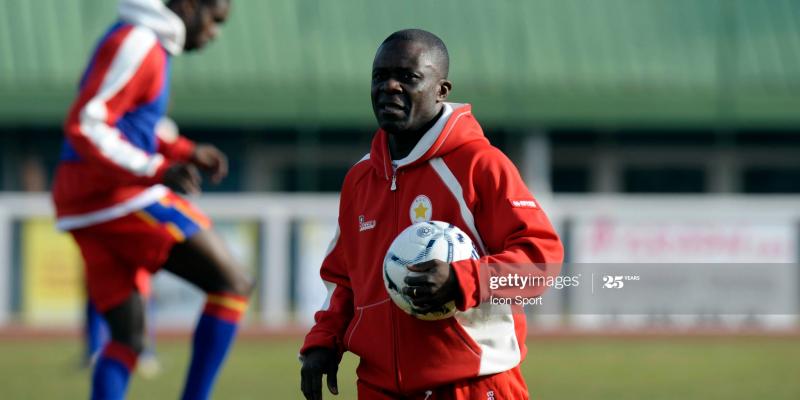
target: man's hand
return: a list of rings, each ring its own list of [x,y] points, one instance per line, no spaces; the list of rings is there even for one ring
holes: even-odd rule
[[[301,390],[307,400],[322,400],[322,375],[327,374],[327,386],[329,391],[334,395],[338,395],[338,389],[337,376],[339,360],[335,350],[324,348],[314,348],[306,352],[302,357],[301,380]]]
[[[163,178],[163,183],[176,192],[191,195],[199,194],[202,179],[198,170],[194,165],[178,163],[168,167],[164,173]]]
[[[458,295],[459,290],[456,277],[451,265],[443,261],[435,259],[406,267],[411,271],[417,273],[407,276],[404,280],[407,286],[404,290],[404,294],[410,297],[414,305],[420,312],[424,313],[442,306],[450,301],[455,300]]]
[[[213,183],[217,184],[228,174],[228,160],[224,153],[222,152],[214,146],[209,144],[197,144],[191,158],[191,163],[195,165],[205,172],[211,174],[211,179]]]

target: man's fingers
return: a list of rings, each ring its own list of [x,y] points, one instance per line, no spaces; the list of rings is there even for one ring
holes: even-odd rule
[[[426,314],[432,311],[436,308],[428,305],[424,305],[426,306],[419,306],[418,308],[416,305],[414,311],[417,313],[422,314]]]
[[[419,286],[408,286],[403,289],[403,293],[411,299],[412,305],[420,311],[422,309],[427,309],[434,298],[431,293],[431,289],[427,287]]]
[[[194,195],[199,194],[200,191],[199,186],[197,183],[188,178],[186,178],[180,182],[181,187],[186,194],[190,195]]]
[[[429,275],[409,275],[404,278],[404,283],[409,286],[427,286],[431,284]]]
[[[193,165],[187,165],[184,171],[186,177],[194,186],[199,187],[202,181],[202,178],[198,169]]]
[[[429,295],[420,296],[416,298],[412,298],[412,300],[415,305],[416,306],[421,307],[438,303],[439,299],[434,295],[428,294]]]
[[[313,400],[322,400],[322,372],[315,372],[312,377],[312,384]]]
[[[218,155],[218,160],[217,167],[212,179],[215,183],[219,183],[223,178],[227,176],[229,166],[227,157],[220,151]]]
[[[407,296],[411,298],[416,302],[422,299],[426,298],[431,297],[432,293],[432,289],[428,286],[407,286],[403,289],[403,293]]]
[[[188,179],[184,178],[182,178],[176,182],[178,186],[182,193],[191,195],[195,193],[195,189]]]
[[[434,297],[430,296],[425,298],[417,299],[412,299],[412,303],[414,307],[417,311],[424,312],[437,308],[441,305],[441,301]]]
[[[430,260],[418,264],[407,266],[406,268],[411,271],[416,272],[426,272],[432,269],[436,268],[437,264],[435,260]]]
[[[439,306],[444,303],[444,299],[441,298],[441,294],[438,290],[434,290],[433,286],[408,286],[403,289],[403,294],[409,297],[414,307],[421,312],[426,312]]]
[[[163,183],[175,191],[183,194],[194,195],[200,193],[202,178],[197,168],[192,165],[180,164],[176,164],[169,167],[164,174]]]
[[[301,391],[306,399],[307,400],[313,400],[313,394],[311,386],[312,377],[313,373],[310,371],[301,368]]]
[[[339,394],[338,389],[337,375],[338,371],[338,366],[334,366],[331,370],[328,371],[327,376],[327,385],[328,389],[332,394],[337,395]]]
[[[205,172],[211,174],[212,183],[218,183],[227,176],[229,169],[229,163],[226,155],[214,146],[206,144],[200,144],[197,148],[192,162]]]
[[[202,181],[202,177],[198,169],[193,165],[188,165],[186,169],[187,179],[191,188],[189,194],[199,194]]]
[[[187,194],[195,194],[199,193],[200,184],[201,180],[198,170],[193,166],[187,166],[179,170],[176,183],[183,192]]]

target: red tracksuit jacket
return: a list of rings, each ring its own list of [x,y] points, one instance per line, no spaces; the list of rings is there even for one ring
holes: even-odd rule
[[[405,159],[392,162],[388,150],[386,133],[379,130],[373,139],[371,152],[355,165],[346,176],[341,193],[338,231],[321,266],[321,276],[329,290],[328,301],[315,316],[316,323],[306,337],[301,353],[317,346],[353,352],[361,358],[356,375],[367,383],[394,393],[409,394],[459,380],[506,371],[518,365],[525,356],[526,323],[524,314],[489,310],[493,305],[480,303],[481,280],[478,271],[482,263],[561,263],[563,255],[562,245],[543,211],[538,207],[515,167],[503,153],[489,143],[467,105],[446,104],[443,115]],[[422,321],[402,312],[389,298],[382,279],[382,262],[389,245],[400,232],[415,221],[438,220],[453,223],[470,235],[482,258],[452,263],[464,298],[455,317],[437,321]]]

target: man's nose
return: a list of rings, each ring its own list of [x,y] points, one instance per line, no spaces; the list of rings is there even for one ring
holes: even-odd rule
[[[390,77],[384,81],[383,87],[383,91],[391,93],[400,92],[402,91],[402,87],[400,84],[400,82],[396,79]]]

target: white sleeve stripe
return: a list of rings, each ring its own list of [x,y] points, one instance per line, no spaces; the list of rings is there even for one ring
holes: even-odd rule
[[[334,283],[323,280],[323,282],[325,285],[328,292],[324,303],[321,308],[321,311],[326,311],[329,309],[331,300],[334,292],[337,287],[338,286]]]
[[[82,109],[80,115],[80,130],[99,151],[102,155],[121,167],[138,176],[153,176],[164,161],[160,154],[150,155],[123,139],[121,132],[114,127],[107,125],[106,121],[108,116],[107,101],[117,94],[132,78],[149,52],[156,43],[156,36],[150,31],[141,27],[135,27],[125,38],[109,68],[98,92]]]
[[[487,252],[481,237],[475,226],[474,218],[464,199],[463,190],[457,179],[441,158],[432,158],[429,162],[435,171],[439,176],[458,202],[462,218],[475,239],[478,249],[485,256]]]
[[[518,365],[521,360],[521,350],[516,334],[514,313],[509,305],[494,305],[488,302],[463,312],[457,312],[455,318],[468,335],[479,347],[481,355],[478,376],[484,376],[506,371]]]
[[[137,176],[153,176],[164,161],[163,155],[158,154],[150,155],[138,148],[132,145],[121,137],[119,130],[104,123],[99,121],[84,111],[81,116],[81,121],[80,128],[82,132],[98,149],[101,154],[116,164]]]
[[[147,55],[156,43],[157,39],[153,32],[143,27],[135,26],[128,34],[119,48],[107,72],[95,98],[105,102],[119,92],[130,80],[141,65]]]
[[[368,153],[364,156],[357,162],[355,163],[357,164],[367,160],[370,160],[371,155],[372,154]]]
[[[338,224],[337,223],[335,234],[328,247],[326,251],[325,256],[326,257],[332,253],[338,242],[338,240],[340,236],[340,229]]]

